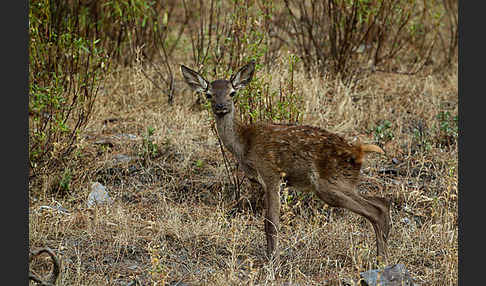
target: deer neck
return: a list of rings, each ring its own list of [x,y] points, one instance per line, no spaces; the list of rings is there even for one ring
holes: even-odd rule
[[[244,147],[242,143],[241,133],[240,135],[241,127],[241,123],[235,118],[234,110],[222,117],[215,116],[218,133],[219,136],[222,141],[224,146],[239,160],[241,159],[244,151]]]

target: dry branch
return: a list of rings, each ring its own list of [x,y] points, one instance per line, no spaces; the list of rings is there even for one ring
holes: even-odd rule
[[[52,260],[53,265],[53,269],[51,275],[46,280],[42,280],[39,276],[35,274],[30,269],[29,274],[29,280],[32,280],[38,283],[43,286],[51,286],[55,285],[60,273],[60,262],[59,260],[55,254],[50,248],[47,247],[33,251],[30,251],[29,262],[30,263],[33,259],[33,258],[38,256],[44,252],[49,254],[49,255]]]

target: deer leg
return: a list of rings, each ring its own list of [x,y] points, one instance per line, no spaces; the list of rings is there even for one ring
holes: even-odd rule
[[[355,186],[344,182],[332,183],[326,180],[320,180],[317,192],[318,197],[331,206],[345,208],[366,218],[372,225],[376,236],[377,256],[387,256],[386,242],[390,228],[389,203],[386,199],[375,197],[363,197],[355,190]]]
[[[377,208],[378,208],[382,219],[378,222],[382,225],[380,225],[380,229],[382,230],[382,236],[385,243],[387,241],[390,229],[391,229],[391,221],[389,213],[390,213],[390,206],[391,202],[385,198],[368,196],[363,198],[365,199],[371,203]]]
[[[266,236],[267,244],[267,255],[269,259],[274,258],[277,263],[279,259],[278,239],[278,235],[280,219],[280,208],[279,185],[277,182],[273,183],[267,181],[265,184],[265,195],[264,199],[265,207],[265,216],[264,227]]]

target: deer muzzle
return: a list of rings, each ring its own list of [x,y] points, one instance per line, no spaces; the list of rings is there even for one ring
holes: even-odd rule
[[[230,112],[230,111],[227,105],[219,103],[213,105],[213,110],[215,114],[219,116],[223,116],[228,113]]]

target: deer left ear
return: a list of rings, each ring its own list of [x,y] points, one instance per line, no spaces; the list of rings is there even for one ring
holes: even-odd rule
[[[239,69],[236,73],[231,76],[230,81],[232,83],[234,90],[238,90],[246,86],[251,80],[253,76],[255,68],[255,61],[251,61],[251,62]]]

